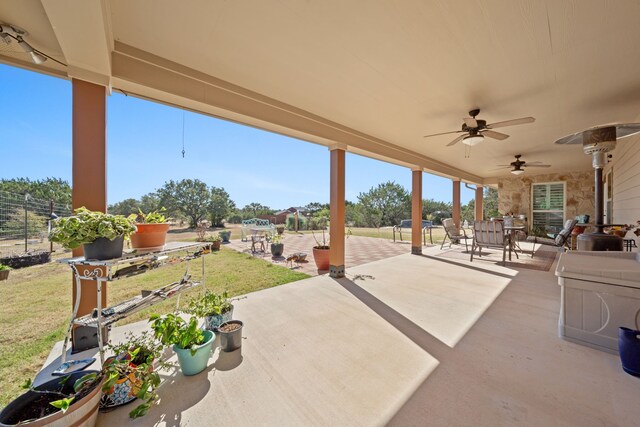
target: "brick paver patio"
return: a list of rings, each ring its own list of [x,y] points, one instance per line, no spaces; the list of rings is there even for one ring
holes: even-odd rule
[[[411,252],[410,241],[396,242],[387,239],[358,236],[351,236],[346,239],[345,250],[345,262],[347,266],[351,267]],[[243,242],[239,239],[231,240],[232,242],[223,246],[267,260],[275,264],[285,266],[287,256],[297,252],[303,252],[307,254],[307,262],[294,264],[293,268],[298,269],[310,275],[315,275],[328,273],[328,271],[317,271],[313,257],[312,248],[316,244],[312,234],[285,234],[283,239],[284,247],[283,257],[274,259],[271,255],[269,244],[266,245],[266,253],[260,252],[251,253],[251,242]]]

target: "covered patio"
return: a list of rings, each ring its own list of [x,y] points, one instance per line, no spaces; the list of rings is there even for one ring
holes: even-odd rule
[[[222,353],[216,350],[208,370],[194,377],[185,377],[176,371],[162,373],[161,403],[135,425],[150,425],[275,425],[542,425],[567,426],[634,425],[640,414],[636,399],[640,392],[640,382],[621,371],[618,356],[558,339],[557,334],[559,288],[552,269],[548,272],[507,268],[484,262],[455,261],[437,257],[438,248],[427,248],[422,256],[402,255],[354,267],[344,279],[334,279],[324,275],[253,293],[236,304],[237,316],[246,322],[242,352]],[[129,424],[126,409],[100,414],[98,425],[105,426]],[[140,331],[148,325],[144,322],[126,326],[126,330]],[[55,347],[47,364],[59,357],[59,349]],[[113,332],[115,341],[124,332],[122,328]]]
[[[73,91],[73,206],[107,211],[107,98],[114,91],[286,135],[327,147],[330,161],[330,274],[255,293],[238,303],[237,315],[247,323],[242,354],[216,356],[207,373],[189,379],[174,371],[161,387],[162,404],[137,423],[145,425],[271,424],[358,425],[635,425],[639,417],[640,382],[621,371],[618,356],[560,340],[557,335],[560,296],[553,268],[548,272],[438,257],[438,248],[423,247],[421,228],[424,172],[452,179],[453,221],[460,226],[460,189],[463,184],[475,189],[475,218],[483,219],[483,187],[494,186],[501,190],[501,210],[536,217],[572,218],[575,214],[593,214],[593,168],[579,147],[553,145],[555,139],[602,123],[640,121],[640,101],[637,71],[640,66],[640,4],[635,0],[601,1],[387,2],[366,5],[361,2],[195,2],[187,6],[172,1],[80,0],[10,0],[0,3],[0,21],[27,29],[25,40],[57,61],[31,62],[25,52],[6,48],[0,54],[3,63],[71,80]],[[412,178],[412,241],[403,255],[357,266],[349,265],[345,252],[345,196],[347,152],[403,166]],[[620,141],[601,171],[607,183],[606,222],[632,224],[640,217],[640,141],[637,135]],[[508,129],[509,140],[449,145],[455,134],[424,139],[423,135],[460,130],[474,108],[487,123],[534,116],[536,121]],[[547,210],[534,206],[534,185],[562,186],[562,209]],[[544,174],[511,175],[509,169],[495,169],[518,155],[550,165]],[[92,312],[97,296],[93,284],[83,283],[79,315]],[[128,412],[120,410],[99,416],[100,425],[123,425]]]

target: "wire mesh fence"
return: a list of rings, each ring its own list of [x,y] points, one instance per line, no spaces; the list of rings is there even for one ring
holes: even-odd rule
[[[53,251],[61,249],[60,245],[50,243],[48,239],[48,233],[51,219],[57,217],[71,216],[71,206],[51,200],[45,200],[34,198],[27,194],[19,194],[0,191],[0,257],[20,254],[37,250]]]

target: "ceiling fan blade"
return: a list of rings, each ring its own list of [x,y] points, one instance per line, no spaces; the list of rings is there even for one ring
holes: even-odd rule
[[[477,120],[474,118],[470,118],[463,118],[463,120],[468,127],[473,128],[477,128],[478,126]]]
[[[495,165],[500,168],[508,167],[512,167],[512,165]]]
[[[459,131],[454,131],[439,133],[427,135],[423,136],[424,138],[436,136],[445,135],[449,134],[460,133],[465,132],[461,130],[457,130]]]
[[[535,122],[535,118],[531,117],[525,117],[523,118],[515,119],[489,124],[487,126],[488,129],[495,129],[495,128],[511,126],[524,124],[531,123]]]
[[[503,140],[509,137],[509,135],[494,131],[486,129],[481,131],[481,134],[488,137],[499,140]]]
[[[527,164],[522,165],[522,167],[542,167],[547,168],[545,167],[549,167],[552,165],[542,164],[531,164],[527,163]]]
[[[456,144],[466,137],[467,136],[466,132],[465,134],[459,136],[448,144],[446,145],[448,146],[452,146]]]

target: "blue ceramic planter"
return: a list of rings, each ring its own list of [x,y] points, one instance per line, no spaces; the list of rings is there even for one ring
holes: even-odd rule
[[[619,338],[618,342],[619,346],[619,353],[624,371],[632,375],[640,377],[640,331],[623,327],[619,327]]]
[[[216,315],[210,316],[205,317],[205,325],[206,329],[215,332],[222,323],[232,320],[233,305],[230,310],[220,315]]]
[[[197,374],[206,369],[211,354],[212,344],[215,338],[215,335],[212,331],[204,330],[205,342],[199,346],[194,356],[192,355],[190,349],[186,349],[178,348],[175,344],[172,349],[176,352],[181,370],[185,376],[189,376]]]

